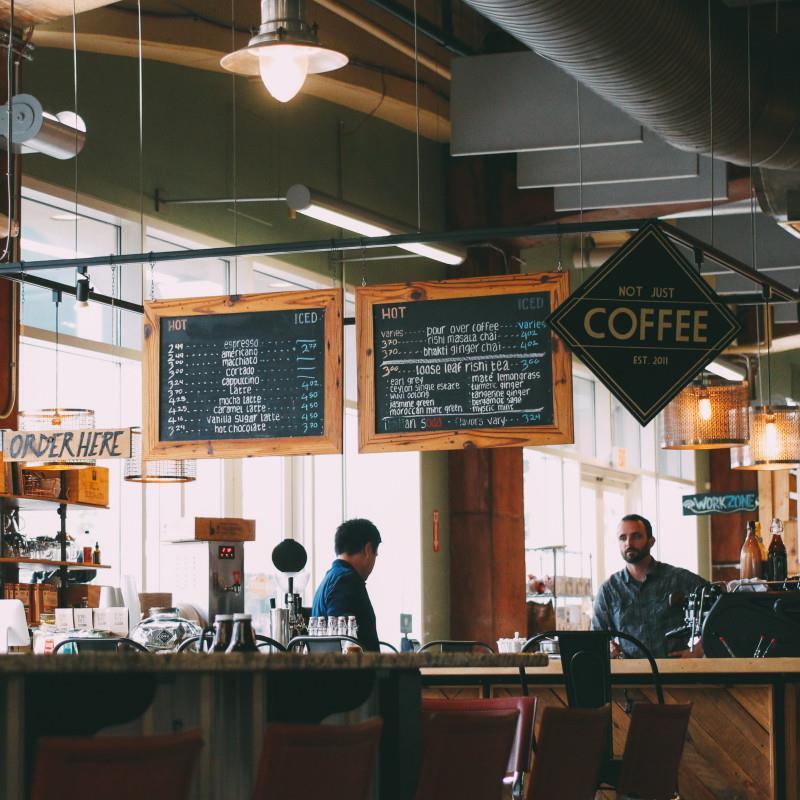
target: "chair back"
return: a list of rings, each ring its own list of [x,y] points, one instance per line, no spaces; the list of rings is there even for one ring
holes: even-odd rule
[[[327,652],[342,653],[342,643],[348,642],[361,646],[360,642],[355,638],[345,635],[337,635],[333,636],[296,636],[289,641],[285,649],[290,652],[305,647],[309,653],[322,653]]]
[[[503,789],[503,779],[514,739],[519,714],[516,710],[494,709],[478,711],[422,711],[423,757],[415,800],[440,800],[444,798],[469,798],[473,800],[501,800]]]
[[[372,780],[382,725],[381,719],[373,719],[363,723],[343,726],[321,725],[271,724],[266,728],[253,796],[253,800],[307,800],[311,798],[324,798],[328,800],[367,800],[372,787]]]
[[[495,652],[494,648],[485,642],[473,640],[433,640],[422,645],[417,652],[421,653],[429,649],[434,649],[438,648],[440,652],[444,653],[467,652],[472,652],[476,650],[480,650],[491,653]]]
[[[176,734],[141,737],[90,737],[42,738],[39,743],[34,768],[30,800],[85,800],[88,795],[95,800],[184,800],[189,797],[193,773],[203,742],[199,730]]]
[[[533,747],[534,727],[537,697],[510,696],[484,699],[472,698],[464,699],[460,698],[456,699],[422,698],[422,708],[424,712],[441,711],[465,711],[475,713],[480,713],[489,710],[519,711],[514,739],[506,767],[506,774],[521,774],[529,771],[531,755]]]
[[[618,794],[647,798],[651,800],[668,800],[677,794],[678,788],[678,773],[691,713],[691,704],[658,705],[638,702],[633,708],[617,788]]]
[[[384,641],[379,641],[379,647],[381,652],[386,652],[399,653],[399,649],[392,644]]]
[[[593,800],[601,769],[606,752],[609,727],[610,707],[595,709],[582,709],[549,707],[544,710],[526,800]]]
[[[117,638],[66,638],[55,644],[53,655],[70,646],[70,650],[74,649],[76,653],[87,652],[124,652],[128,650],[140,652],[149,652],[143,645],[126,637]]]
[[[263,650],[265,649],[269,652],[286,652],[286,647],[280,642],[270,637],[259,634],[255,636],[258,650]]]

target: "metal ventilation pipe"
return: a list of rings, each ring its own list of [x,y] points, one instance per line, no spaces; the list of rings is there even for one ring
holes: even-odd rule
[[[470,6],[533,50],[553,62],[676,147],[707,154],[712,152],[710,109],[713,101],[713,156],[746,166],[751,163],[748,130],[752,119],[752,164],[759,166],[786,170],[800,166],[800,83],[796,80],[799,58],[796,49],[776,36],[750,36],[750,115],[748,109],[747,21],[744,12],[731,9],[716,0],[711,3],[711,78],[709,82],[709,28],[707,3],[694,0],[672,0],[666,2],[571,0],[465,0]]]

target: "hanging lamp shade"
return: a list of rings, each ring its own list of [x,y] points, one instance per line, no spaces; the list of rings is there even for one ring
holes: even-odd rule
[[[228,71],[245,75],[259,75],[270,94],[280,102],[288,102],[300,91],[308,74],[324,73],[344,67],[348,62],[348,57],[340,52],[322,47],[318,43],[316,26],[308,23],[305,14],[305,0],[261,0],[261,25],[246,47],[228,54],[221,59],[221,66]]]
[[[731,449],[731,465],[732,469],[751,470],[777,470],[792,469],[800,465],[800,406],[754,406],[749,409],[750,427],[750,439],[748,445]]]
[[[665,408],[663,418],[662,449],[719,449],[748,444],[749,435],[748,407],[749,403],[749,384],[745,381],[740,383],[716,383],[692,384],[683,389]]]
[[[148,483],[186,483],[196,480],[196,460],[178,460],[170,459],[142,460],[142,436],[140,428],[132,428],[132,457],[125,460],[124,473],[124,479],[131,482]]]
[[[95,412],[89,409],[67,408],[47,408],[31,411],[19,411],[19,429],[31,431],[94,429],[95,425]],[[52,462],[25,462],[24,467],[42,470],[57,470],[80,469],[96,465],[95,459],[85,458],[76,458]]]

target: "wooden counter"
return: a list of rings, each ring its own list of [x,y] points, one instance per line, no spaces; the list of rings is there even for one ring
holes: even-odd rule
[[[800,796],[800,775],[798,771],[798,726],[800,690],[800,659],[661,659],[657,661],[667,703],[693,703],[693,709],[680,777],[681,800],[797,800]],[[442,668],[421,670],[424,696],[466,697],[488,693],[494,696],[520,694],[520,678],[518,668]],[[656,702],[649,663],[643,660],[612,660],[612,687],[615,754],[622,754],[628,727],[627,704],[638,701]],[[538,698],[538,708],[567,705],[559,659],[552,659],[549,665],[526,671],[531,694]]]
[[[493,674],[505,670],[518,675],[520,664],[532,671],[548,663],[547,656],[510,654],[425,654],[204,654],[92,653],[50,656],[0,655],[0,799],[23,800],[38,738],[48,735],[63,736],[108,733],[139,735],[199,728],[206,744],[191,795],[192,800],[216,800],[251,796],[264,727],[275,721],[317,723],[334,713],[342,723],[380,714],[385,724],[380,753],[380,800],[413,800],[421,748],[420,724],[421,668],[486,670]]]

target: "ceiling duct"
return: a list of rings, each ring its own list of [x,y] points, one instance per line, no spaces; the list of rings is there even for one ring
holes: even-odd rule
[[[465,0],[471,7],[539,54],[548,59],[679,149],[711,154],[707,4],[691,0],[665,2],[569,0]],[[797,80],[798,51],[776,35],[752,34],[750,88],[752,116],[752,164],[777,169],[800,168],[800,85]],[[714,0],[711,9],[711,49],[713,65],[713,154],[717,158],[743,165],[750,165],[748,104],[747,29],[746,12],[729,8]]]

